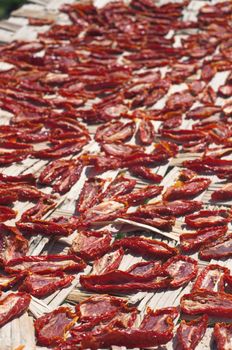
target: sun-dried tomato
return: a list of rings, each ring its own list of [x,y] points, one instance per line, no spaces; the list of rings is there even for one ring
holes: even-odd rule
[[[220,209],[222,210],[202,210],[198,213],[194,214],[191,214],[185,217],[185,223],[189,226],[197,229],[206,228],[204,227],[218,226],[222,225],[222,226],[226,225],[231,221],[230,214],[227,210]]]
[[[167,189],[162,198],[166,201],[172,201],[180,199],[185,199],[192,198],[198,195],[208,188],[208,187],[211,182],[209,179],[203,178],[194,178],[192,179],[184,182],[180,181],[178,181],[172,186]]]
[[[170,281],[170,286],[174,288],[177,288],[190,281],[196,277],[198,271],[197,262],[197,261],[189,257],[181,255],[177,255],[177,256],[170,258],[162,267],[163,270],[169,274],[172,279],[171,283]]]
[[[182,313],[183,312],[190,315],[205,314],[209,316],[224,317],[231,318],[232,312],[232,296],[226,293],[218,292],[207,291],[203,290],[204,291],[196,291],[190,294],[186,294],[182,297],[180,303]]]
[[[87,209],[83,214],[80,219],[80,226],[86,226],[98,224],[106,222],[110,222],[114,220],[121,215],[126,212],[127,208],[127,206],[114,200],[106,200],[96,205],[91,208]]]
[[[202,270],[200,274],[198,276],[195,282],[193,287],[193,291],[198,290],[203,290],[219,292],[224,292],[224,278],[225,274],[229,274],[229,269],[219,265],[211,264]]]
[[[177,336],[178,342],[183,350],[194,350],[201,340],[205,334],[208,322],[208,317],[204,315],[194,320],[187,322],[184,320],[182,320],[177,330]]]
[[[19,293],[11,293],[6,296],[0,300],[0,327],[4,326],[6,324],[12,320],[19,317],[28,309],[31,299],[30,295],[26,293],[22,293],[18,292]]]
[[[36,151],[33,152],[33,156],[36,158],[45,159],[54,159],[61,158],[66,156],[75,154],[79,153],[86,144],[87,144],[88,140],[86,136],[83,136],[77,139],[64,140],[48,148]]]
[[[124,219],[132,221],[127,223],[133,225],[133,222],[142,224],[157,228],[160,230],[168,231],[172,231],[171,230],[175,223],[175,218],[171,216],[162,216],[158,214],[154,213],[150,214],[151,213],[140,213],[139,210],[134,213],[128,213],[120,216]]]
[[[83,288],[89,291],[99,292],[104,293],[124,293],[142,291],[150,291],[156,289],[166,288],[169,286],[171,279],[167,274],[162,271],[157,269],[153,275],[146,276],[136,275],[136,276],[127,272],[116,270],[111,271],[104,274],[99,275],[94,275],[86,276],[82,275],[80,278],[80,282]]]
[[[57,223],[53,221],[38,220],[34,220],[31,222],[20,222],[20,221],[16,223],[17,228],[24,234],[31,235],[36,235],[40,234],[46,236],[66,236],[70,235],[74,230],[74,227],[71,225]]]
[[[11,193],[16,195],[17,199],[21,201],[30,200],[30,201],[43,200],[51,200],[52,196],[48,194],[46,194],[41,191],[34,186],[29,185],[25,183],[17,183],[11,182],[13,183],[8,182],[10,183],[5,183],[1,184],[1,188],[4,192],[4,190],[11,191]]]
[[[210,227],[207,227],[199,230],[193,233],[184,233],[180,235],[180,247],[182,251],[186,251],[187,252],[196,250],[202,246],[211,242],[212,242],[220,237],[222,237],[227,231],[227,226],[215,226]]]
[[[197,107],[193,109],[186,113],[186,117],[189,119],[199,120],[203,120],[216,114],[221,113],[221,108],[216,106],[200,106],[202,107]]]
[[[2,223],[0,225],[0,264],[6,264],[9,260],[13,259],[18,258],[25,255],[27,253],[28,249],[28,242],[20,233],[16,227],[8,226]]]
[[[151,186],[142,187],[144,188],[134,191],[131,192],[131,193],[123,195],[119,195],[119,196],[115,198],[120,202],[125,203],[131,205],[137,205],[142,202],[146,201],[148,199],[153,198],[157,196],[162,192],[163,188],[164,187],[160,186],[150,185]]]
[[[143,154],[143,149],[139,146],[126,144],[119,142],[117,142],[112,143],[103,143],[101,146],[102,150],[107,154],[114,157],[123,159],[123,160],[128,158],[129,157],[134,156],[138,157],[141,154]]]
[[[231,257],[232,255],[231,246],[232,248],[232,236],[229,232],[225,235],[220,237],[214,241],[208,244],[201,249],[199,255],[201,259],[205,260],[218,259]]]
[[[36,181],[35,176],[31,173],[27,173],[29,174],[15,176],[11,176],[3,174],[0,174],[0,182],[5,183],[23,183],[27,184],[34,185]]]
[[[25,274],[24,273],[20,273],[16,275],[10,274],[12,275],[4,274],[0,274],[0,290],[6,290],[10,289],[15,285],[20,282],[25,278]]]
[[[55,22],[51,19],[45,19],[41,18],[39,19],[31,17],[30,19],[29,17],[29,25],[36,26],[50,25],[54,23]]]
[[[26,222],[30,222],[34,220],[40,220],[48,211],[52,209],[56,206],[56,202],[55,201],[51,199],[44,198],[40,200],[39,200],[37,204],[33,207],[32,208],[27,210],[23,213],[21,217],[21,221]]]
[[[59,192],[57,193],[63,194],[69,191],[75,183],[79,180],[81,173],[83,169],[83,164],[77,159],[73,160],[56,160],[50,163],[40,174],[39,181],[44,184],[51,185],[52,183],[54,191]]]
[[[174,110],[180,109],[185,110],[189,109],[193,104],[195,99],[194,98],[189,91],[190,90],[185,90],[183,91],[174,93],[171,95],[169,97],[166,103],[166,107],[169,109]]]
[[[95,260],[93,264],[93,269],[92,273],[96,275],[99,275],[113,270],[118,269],[123,258],[124,254],[124,250],[121,248],[119,248],[103,255],[101,258]]]
[[[0,222],[4,222],[5,221],[10,220],[16,217],[17,213],[12,209],[4,206],[0,206]]]
[[[67,307],[61,307],[53,311],[42,316],[36,320],[34,324],[37,337],[39,344],[45,346],[54,346],[66,338],[66,334],[73,325],[74,325],[78,318],[75,313],[74,313]]]
[[[10,273],[17,273],[26,271],[27,272],[39,274],[44,275],[42,274],[47,274],[66,271],[74,272],[78,272],[84,269],[86,265],[84,261],[74,255],[49,255],[47,256],[26,256],[18,258],[14,258],[6,263],[6,271]]]
[[[143,256],[149,256],[149,257],[154,259],[159,258],[167,258],[177,254],[177,249],[171,247],[165,243],[153,239],[149,239],[144,237],[131,236],[133,237],[128,237],[117,240],[114,242],[113,247],[116,248],[122,247],[124,250],[128,250],[132,252],[137,254],[141,254]]]
[[[199,210],[202,208],[202,202],[198,201],[188,200],[177,200],[175,201],[169,202],[163,201],[157,202],[150,204],[146,204],[139,207],[139,212],[142,213],[153,216],[152,215],[153,213],[165,216],[176,216],[174,217],[183,216]]]
[[[95,177],[93,178],[89,178],[89,179],[85,181],[84,185],[80,193],[76,206],[76,212],[82,213],[86,211],[88,209],[94,206],[99,200],[99,198],[102,193],[104,189],[105,180]]]
[[[141,144],[146,145],[151,145],[154,140],[155,135],[155,131],[154,127],[152,123],[149,119],[144,119],[140,122],[137,133],[138,137],[138,138]]]
[[[214,330],[213,335],[216,342],[217,349],[220,350],[230,349],[232,346],[232,326],[229,322],[228,324],[224,323],[216,323],[214,327]]]
[[[89,298],[85,300],[76,306],[76,311],[80,321],[83,322],[89,322],[93,325],[98,324],[101,322],[111,319],[118,313],[127,307],[127,302],[123,299],[105,295],[97,295]]]
[[[98,199],[100,201],[104,200],[104,201],[108,200],[115,199],[120,196],[125,195],[131,192],[134,188],[136,184],[136,180],[124,177],[125,176],[118,176],[110,183],[106,190],[102,193]]]
[[[223,186],[223,187],[219,189],[214,191],[211,195],[211,199],[214,201],[230,201],[232,198],[232,184],[230,183],[227,184]]]
[[[132,265],[127,271],[128,272],[136,276],[138,275],[142,275],[146,277],[146,278],[151,275],[152,277],[156,271],[161,269],[161,261],[157,260],[158,261],[150,261],[140,262]]]
[[[201,159],[196,159],[191,161],[187,161],[183,162],[183,166],[186,166],[187,168],[197,172],[198,173],[216,174],[219,175],[224,174],[224,176],[229,175],[231,174],[232,170],[232,164],[231,160],[221,159],[220,159],[213,157],[208,156]]]
[[[154,312],[154,311],[148,308],[147,312],[145,315],[139,328],[131,327],[133,328],[128,328],[110,327],[104,327],[104,333],[92,337],[84,338],[82,344],[83,348],[107,348],[113,345],[121,346],[125,346],[128,348],[133,348],[137,346],[141,348],[146,347],[153,347],[158,345],[165,344],[172,339],[173,335],[173,331],[174,325],[173,321],[178,315],[176,308],[169,308],[159,309]]]
[[[153,171],[149,168],[144,166],[135,166],[130,168],[130,172],[134,175],[146,180],[151,181],[157,183],[161,182],[162,178],[162,176],[152,172]]]
[[[35,297],[40,298],[50,295],[55,292],[70,285],[74,277],[65,275],[62,273],[55,273],[57,274],[49,275],[43,275],[41,279],[41,275],[37,274],[30,274],[28,275],[20,286],[19,290],[24,291]]]
[[[96,132],[95,137],[96,141],[101,142],[109,142],[122,141],[126,141],[130,139],[133,135],[135,131],[135,123],[133,122],[129,122],[125,124],[119,121],[113,121],[100,126],[99,126]]]
[[[101,257],[103,255],[110,249],[111,239],[112,241],[112,236],[109,231],[79,231],[75,239],[73,240],[71,248],[71,252],[79,256],[85,260],[89,261],[90,260],[94,260]]]
[[[172,141],[182,144],[183,143],[194,141],[200,141],[205,139],[206,135],[202,132],[194,130],[186,130],[183,129],[179,130],[163,130],[161,131],[161,135],[166,138],[171,140]]]

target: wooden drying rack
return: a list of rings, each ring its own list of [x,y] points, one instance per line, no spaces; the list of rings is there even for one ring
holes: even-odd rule
[[[33,319],[56,308],[64,302],[70,304],[79,302],[93,294],[84,292],[80,288],[78,274],[70,287],[61,290],[48,297],[41,300],[32,297],[29,312],[9,323],[0,329],[0,350],[18,350],[19,345],[24,345],[23,350],[47,350],[36,345],[33,323]],[[48,30],[49,26],[36,27],[28,25],[28,17],[50,19],[62,24],[70,23],[67,16],[58,10],[63,3],[73,3],[75,0],[31,0],[30,2],[12,13],[9,19],[0,21],[0,43],[6,43],[16,40],[34,40],[39,32]],[[169,306],[177,306],[182,295],[188,293],[192,287],[190,282],[186,287],[182,287],[176,290],[156,293],[148,292],[141,292],[131,295],[125,295],[129,302],[136,305],[142,316],[145,312],[147,307],[158,308]],[[67,251],[76,232],[69,237],[56,240],[47,237],[37,236],[30,239],[29,255],[52,254]],[[71,217],[74,211],[75,201],[86,178],[85,171],[75,186],[66,194],[60,197],[56,208],[45,216],[47,217],[62,216]],[[157,168],[157,173],[165,177],[161,184],[166,188],[173,183],[179,172],[179,168],[184,160],[198,158],[199,154],[180,153],[177,158],[171,159],[168,164]],[[177,220],[176,224],[171,233],[165,233],[146,225],[135,223],[133,229],[137,228],[143,234],[148,237],[155,237],[171,245],[176,246],[179,240],[179,235],[183,230],[183,221]],[[20,163],[1,169],[3,173],[10,175],[24,174],[29,172],[36,173],[40,172],[48,163],[47,161],[32,159],[28,158]],[[221,186],[215,176],[211,176],[212,184],[208,190],[196,198],[203,201],[206,207],[214,209],[232,204],[227,202],[219,205],[211,205],[209,201],[211,191]],[[194,19],[200,7],[207,3],[213,4],[219,1],[192,0],[184,13],[184,20],[190,20]],[[196,350],[209,350],[212,329],[208,328],[206,334],[198,346]],[[108,224],[113,233],[119,230],[125,232],[127,220],[118,219],[116,223]],[[127,254],[119,268],[125,270],[128,266],[141,260],[140,258]],[[225,81],[228,72],[216,73],[213,84],[219,86]],[[0,124],[8,124],[11,114],[0,109]],[[30,202],[18,203],[16,205],[19,215],[31,206]],[[92,140],[82,151],[98,151],[98,145]],[[162,350],[177,350],[175,339],[162,347]],[[107,179],[116,177],[119,171],[108,171],[101,176]],[[185,88],[185,84],[173,85],[169,94]],[[219,262],[232,270],[232,259]],[[185,120],[182,125],[183,129],[191,127],[191,121]],[[89,265],[83,273],[90,273],[93,268]],[[43,188],[43,192],[50,193],[52,188]],[[89,129],[92,135],[96,129],[92,125]],[[146,185],[143,181],[139,180],[138,187]],[[163,107],[164,99],[155,107]],[[182,36],[188,34],[188,29],[179,34]],[[113,350],[126,348],[113,346]],[[101,5],[104,1],[98,0],[96,4]],[[219,97],[216,103],[220,105],[222,102]],[[162,4],[169,1],[161,0],[158,2]],[[192,254],[193,258],[198,259],[197,254]],[[0,62],[0,70],[4,64]],[[206,265],[201,260],[200,265]]]

